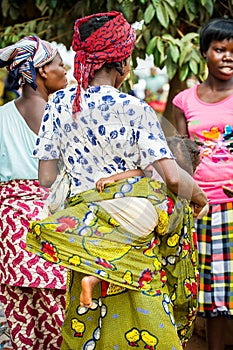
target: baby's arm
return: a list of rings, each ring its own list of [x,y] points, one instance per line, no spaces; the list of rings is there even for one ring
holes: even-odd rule
[[[143,176],[144,174],[142,170],[138,169],[133,169],[135,170],[130,170],[116,174],[113,175],[108,177],[100,178],[96,183],[96,187],[98,191],[98,192],[102,192],[105,186],[105,185],[116,182],[117,181],[135,176]]]

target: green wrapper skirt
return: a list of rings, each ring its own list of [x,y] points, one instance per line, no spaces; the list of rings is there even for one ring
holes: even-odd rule
[[[69,269],[67,284],[67,301],[65,321],[62,330],[63,337],[62,350],[88,350],[92,349],[103,350],[122,350],[134,348],[140,349],[175,350],[182,349],[190,338],[197,310],[197,281],[198,275],[196,237],[191,209],[187,201],[179,198],[167,190],[165,184],[143,177],[134,177],[107,186],[101,194],[95,189],[87,191],[69,199],[66,208],[39,222],[32,222],[27,237],[27,249],[48,261],[65,266]],[[124,224],[119,222],[101,207],[101,202],[121,198],[136,198],[146,198],[153,206],[158,216],[156,227],[149,234],[140,236],[132,230],[126,229]],[[86,275],[94,275],[102,280],[94,289],[93,302],[91,309],[79,306],[79,298],[81,290],[81,280]],[[138,219],[143,225],[149,220],[147,211],[143,211]],[[122,212],[127,213],[127,205],[122,205]]]

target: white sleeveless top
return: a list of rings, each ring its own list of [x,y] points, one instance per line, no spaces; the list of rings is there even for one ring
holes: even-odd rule
[[[37,136],[28,126],[16,107],[14,101],[11,101],[0,107],[0,181],[7,181],[13,179],[38,179],[38,160],[32,157],[32,153],[35,146]]]

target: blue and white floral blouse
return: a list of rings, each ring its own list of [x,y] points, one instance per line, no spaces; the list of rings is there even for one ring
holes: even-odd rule
[[[124,93],[110,86],[94,86],[82,92],[81,103],[81,111],[74,120],[72,116],[72,102],[75,96],[76,87],[72,87],[56,92],[51,98],[45,110],[39,135],[34,152],[34,156],[39,159],[46,160],[57,159],[62,157],[71,181],[71,195],[93,188],[99,178],[104,177],[127,170],[138,168],[144,169],[150,164],[162,158],[173,158],[156,115],[152,108],[143,101],[133,96]]]

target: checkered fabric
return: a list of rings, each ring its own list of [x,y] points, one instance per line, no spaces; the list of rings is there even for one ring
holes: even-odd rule
[[[205,317],[209,317],[219,315],[233,316],[233,232],[233,203],[224,203],[219,205],[210,205],[210,210],[207,216],[202,219],[197,221],[197,227],[199,258],[200,280],[199,303],[199,314]]]

